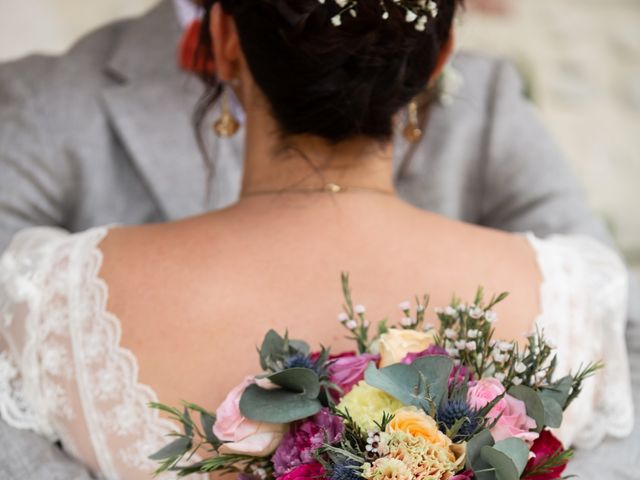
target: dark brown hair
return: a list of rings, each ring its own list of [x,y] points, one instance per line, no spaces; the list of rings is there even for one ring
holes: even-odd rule
[[[383,21],[380,0],[358,0],[357,17],[344,14],[342,27],[332,26],[331,18],[341,10],[334,0],[326,0],[324,4],[316,0],[203,0],[205,26],[209,24],[211,9],[216,2],[220,1],[226,13],[233,16],[246,59],[257,84],[266,97],[283,134],[313,134],[335,143],[357,135],[362,135],[381,140],[389,140],[392,134],[392,120],[394,115],[425,88],[436,67],[441,50],[448,41],[453,20],[459,0],[437,0],[439,15],[428,21],[424,32],[405,20],[406,10],[388,0],[389,19]],[[201,117],[217,97],[221,87],[214,76],[203,79],[212,87],[198,112]],[[212,56],[212,39],[208,28],[203,28],[199,47],[205,55]]]

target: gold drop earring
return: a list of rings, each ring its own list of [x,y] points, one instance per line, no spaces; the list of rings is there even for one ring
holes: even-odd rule
[[[409,104],[407,108],[407,123],[404,129],[403,133],[406,140],[411,143],[414,143],[420,139],[423,133],[421,127],[420,129],[418,114],[418,105],[416,100],[412,100]]]
[[[236,134],[240,127],[239,123],[235,116],[233,115],[230,103],[229,93],[227,87],[223,87],[222,98],[222,103],[220,116],[213,126],[215,133],[222,138],[229,138]]]

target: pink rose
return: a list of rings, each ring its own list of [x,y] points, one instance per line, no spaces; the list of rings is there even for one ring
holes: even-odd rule
[[[526,406],[524,402],[507,394],[495,405],[488,415],[490,419],[494,420],[500,416],[495,426],[490,430],[495,442],[514,437],[519,438],[528,443],[532,443],[538,437],[538,433],[529,431],[537,427],[535,420],[529,417],[526,412]],[[487,378],[479,381],[469,389],[467,400],[470,406],[478,411],[501,395],[506,392],[501,382],[494,378]]]
[[[331,382],[336,384],[343,390],[343,394],[349,393],[353,387],[363,379],[365,371],[370,362],[377,362],[380,356],[368,354],[357,355],[351,354],[344,354],[332,360],[328,370]]]
[[[296,468],[288,473],[281,476],[277,477],[277,480],[321,480],[325,478],[325,473],[324,469],[320,463],[313,463],[301,465]]]
[[[221,454],[242,454],[254,456],[266,456],[272,454],[280,443],[287,428],[284,424],[261,423],[252,421],[242,416],[239,405],[241,396],[246,388],[254,382],[254,377],[247,377],[243,382],[232,390],[227,396],[216,412],[217,419],[213,429],[214,434],[225,443],[220,449]]]

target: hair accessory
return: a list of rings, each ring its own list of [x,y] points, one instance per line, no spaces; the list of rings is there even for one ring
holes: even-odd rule
[[[214,123],[213,127],[215,132],[219,137],[226,138],[232,137],[240,129],[240,124],[232,112],[229,100],[229,92],[224,87],[220,118]]]
[[[405,11],[405,19],[407,23],[414,23],[415,27],[417,31],[425,31],[427,25],[430,19],[435,19],[438,14],[438,5],[435,0],[379,0],[380,5],[382,12],[381,16],[383,20],[389,20],[390,14],[387,6],[388,2]],[[357,18],[358,0],[333,0],[341,9],[337,14],[332,17],[331,21],[334,26],[338,27],[342,25],[342,14],[349,13],[352,17]],[[318,0],[320,4],[325,4],[327,0]]]

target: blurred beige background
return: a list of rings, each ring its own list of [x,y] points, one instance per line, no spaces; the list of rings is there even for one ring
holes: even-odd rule
[[[532,96],[547,124],[566,154],[587,191],[593,208],[606,220],[628,258],[640,270],[640,0],[471,0],[476,5],[461,18],[458,38],[460,46],[511,57],[526,76]],[[159,0],[0,0],[0,60],[14,59],[32,52],[62,52],[86,32],[113,19],[140,14]]]

